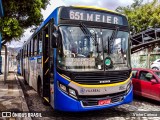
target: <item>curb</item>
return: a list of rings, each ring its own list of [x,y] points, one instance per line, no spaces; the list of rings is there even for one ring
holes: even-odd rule
[[[19,91],[20,92],[20,96],[23,96],[21,97],[22,105],[22,110],[25,112],[29,112],[29,109],[25,99],[24,94],[21,87],[18,77],[16,73],[13,74],[15,74],[15,78],[17,82]],[[27,117],[22,119],[26,120],[32,120],[32,118],[30,117]]]

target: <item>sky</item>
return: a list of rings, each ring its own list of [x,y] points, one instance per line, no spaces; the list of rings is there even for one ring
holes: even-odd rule
[[[49,15],[56,7],[61,6],[68,5],[66,6],[75,5],[84,5],[93,6],[105,8],[112,10],[114,10],[119,6],[126,6],[132,4],[133,0],[50,0],[50,5],[47,6],[46,10],[42,10],[42,12],[44,19],[45,20]],[[26,40],[33,34],[29,31],[32,29],[27,29],[26,31],[25,29],[24,38],[23,36],[19,42],[16,42],[14,41],[9,44],[10,47],[21,47],[23,45],[24,41],[28,41]],[[152,0],[144,0],[144,2],[149,2]]]

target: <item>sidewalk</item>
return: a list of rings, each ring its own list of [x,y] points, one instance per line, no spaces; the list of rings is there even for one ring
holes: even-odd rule
[[[25,100],[24,95],[22,91],[21,87],[18,80],[16,79],[15,72],[9,72],[6,82],[5,84],[4,81],[4,75],[0,75],[0,119],[3,117],[1,117],[2,112],[21,112],[25,111],[25,112],[29,111],[28,108],[28,107]],[[7,118],[7,120],[15,120],[15,118]],[[20,118],[16,118],[16,120],[18,119]],[[4,120],[6,119],[4,118],[3,118]]]

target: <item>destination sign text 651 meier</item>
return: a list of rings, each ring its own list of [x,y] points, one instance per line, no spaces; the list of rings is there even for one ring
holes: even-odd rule
[[[62,11],[61,18],[66,19],[74,20],[89,21],[96,22],[107,23],[112,24],[123,25],[127,24],[124,22],[123,16],[116,14],[113,13],[113,14],[109,12],[103,12],[92,10],[75,9],[74,9],[63,9],[66,11]]]

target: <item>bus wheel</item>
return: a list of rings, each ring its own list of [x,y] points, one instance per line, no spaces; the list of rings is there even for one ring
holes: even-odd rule
[[[49,104],[43,97],[43,87],[40,81],[38,83],[38,93],[41,98],[42,103],[46,106],[50,105]]]
[[[27,81],[24,76],[24,81],[25,85],[28,85]]]
[[[24,81],[25,85],[28,85],[27,81],[25,79]]]
[[[38,84],[38,93],[41,98],[43,95],[43,90],[42,85],[39,79]]]

